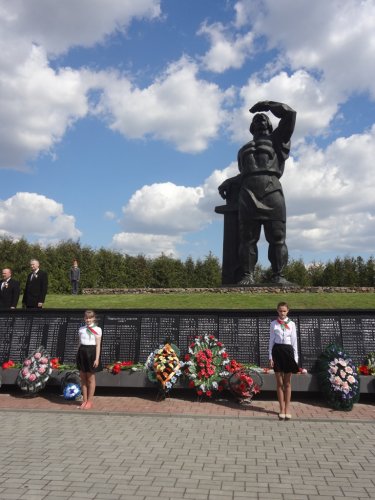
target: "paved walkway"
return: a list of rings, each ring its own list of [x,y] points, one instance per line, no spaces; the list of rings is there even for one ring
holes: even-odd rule
[[[103,395],[96,396],[95,410],[83,411],[76,409],[76,404],[66,402],[54,392],[44,393],[34,398],[20,398],[18,392],[8,393],[1,390],[0,398],[0,500],[17,499],[37,500],[41,499],[149,500],[157,498],[176,500],[236,500],[243,499],[308,500],[364,499],[375,498],[375,404],[368,400],[366,404],[357,404],[352,412],[335,412],[316,401],[293,402],[293,421],[279,422],[276,415],[277,405],[273,400],[255,400],[252,406],[243,408],[227,400],[199,403],[184,394],[156,403],[154,393],[132,394],[123,397]]]
[[[138,390],[127,390],[111,391],[101,388],[97,392],[94,409],[89,411],[96,413],[121,414],[205,416],[244,418],[259,418],[273,420],[277,419],[278,407],[275,395],[267,393],[268,399],[262,398],[264,393],[254,399],[252,405],[246,406],[241,406],[229,399],[221,399],[198,401],[191,391],[174,391],[170,397],[163,401],[156,401],[156,391]],[[371,421],[375,423],[375,395],[361,396],[364,402],[354,405],[353,411],[347,412],[333,410],[325,405],[323,401],[314,396],[305,396],[296,401],[299,395],[295,394],[292,406],[294,419],[303,420]],[[18,387],[9,392],[3,389],[0,393],[0,409],[44,411],[73,412],[77,411],[78,403],[65,401],[58,393],[57,388],[42,392],[35,397],[24,397]]]

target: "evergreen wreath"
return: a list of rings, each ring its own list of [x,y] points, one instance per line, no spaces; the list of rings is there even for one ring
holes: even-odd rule
[[[20,389],[30,394],[36,393],[44,388],[52,372],[52,368],[49,355],[42,345],[33,354],[24,360],[23,365],[19,372],[15,383],[20,387]]]
[[[330,344],[317,360],[318,374],[318,380],[321,390],[325,396],[329,405],[334,409],[348,411],[352,410],[353,404],[359,401],[360,393],[360,380],[355,366],[351,359],[342,348],[334,344]]]

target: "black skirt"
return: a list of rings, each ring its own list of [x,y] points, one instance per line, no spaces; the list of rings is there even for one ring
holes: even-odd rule
[[[294,358],[294,351],[292,346],[287,344],[274,344],[272,351],[272,357],[274,365],[274,372],[293,373],[298,373],[298,366]]]
[[[93,366],[96,356],[96,345],[80,345],[77,355],[76,361],[78,370],[83,372],[87,372],[94,373],[102,370],[101,364],[99,360],[99,365],[96,369]]]

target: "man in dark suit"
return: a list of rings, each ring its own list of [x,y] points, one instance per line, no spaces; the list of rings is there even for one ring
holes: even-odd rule
[[[19,282],[12,278],[12,270],[9,268],[4,268],[2,271],[2,279],[0,282],[0,309],[16,309],[19,298],[20,292],[20,287]]]
[[[31,269],[31,273],[28,275],[24,292],[22,302],[24,307],[29,308],[42,308],[44,303],[48,288],[48,277],[46,272],[39,269],[39,261],[32,259],[30,262]]]

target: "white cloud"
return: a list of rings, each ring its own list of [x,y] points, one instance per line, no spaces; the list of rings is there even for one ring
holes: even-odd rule
[[[20,192],[5,200],[0,202],[0,235],[17,238],[24,237],[44,243],[54,243],[60,240],[69,239],[76,239],[80,237],[81,233],[75,226],[75,218],[64,213],[63,205],[42,195],[34,193]]]
[[[104,214],[104,218],[108,220],[114,220],[116,218],[116,214],[114,212],[110,211],[106,211]]]
[[[177,186],[171,182],[154,184],[149,186],[147,185],[136,191],[123,209],[124,216],[122,222],[123,227],[129,231],[146,232],[148,231],[155,234],[173,234],[194,231],[200,229],[205,222],[207,222],[207,217],[199,210],[199,203],[204,194],[202,187],[191,187]]]
[[[112,241],[112,246],[114,249],[130,255],[146,255],[147,257],[154,258],[159,256],[163,253],[177,258],[176,246],[183,244],[183,238],[180,236],[163,235],[159,234],[120,232],[122,233],[115,234]]]
[[[117,76],[113,73],[99,76],[96,84],[104,90],[96,111],[107,116],[111,129],[117,131],[130,138],[143,138],[148,136],[173,143],[180,152],[198,152],[203,150],[207,147],[209,140],[215,138],[225,116],[221,108],[223,102],[226,96],[217,85],[197,78],[198,68],[196,64],[183,57],[180,61],[171,64],[162,76],[158,78],[149,87],[142,89],[134,87],[128,79]]]
[[[38,0],[31,2],[25,0],[0,3],[0,20],[2,28],[0,36],[0,168],[23,169],[28,161],[36,158],[41,152],[50,152],[54,145],[61,140],[67,129],[77,120],[84,117],[88,113],[87,93],[89,89],[82,76],[86,77],[86,73],[68,68],[52,69],[48,55],[61,53],[76,45],[89,46],[102,41],[108,35],[117,30],[123,30],[134,17],[154,18],[160,14],[160,0],[139,0],[135,2],[128,0],[82,0],[78,1]]]
[[[113,247],[126,253],[137,254],[145,254],[149,256],[155,256],[161,253],[178,255],[177,247],[183,244],[185,234],[199,232],[211,222],[215,216],[214,210],[215,206],[225,203],[218,194],[218,186],[226,179],[237,174],[237,164],[233,163],[222,170],[215,170],[204,182],[201,186],[194,187],[178,186],[172,183],[161,183],[145,186],[135,192],[123,210],[124,215],[121,224],[125,231],[114,235],[112,243]]]
[[[252,0],[242,0],[236,3],[237,25],[242,27],[248,25],[257,37],[266,37],[269,49],[278,49],[280,59],[287,60],[293,69],[318,70],[321,74],[327,93],[331,92],[334,99],[338,100],[354,91],[369,90],[375,99],[375,66],[371,63],[375,55],[375,3],[371,0],[332,0],[328,3],[324,0],[298,0],[264,0],[256,2]]]
[[[322,90],[318,81],[305,71],[300,70],[290,75],[283,71],[267,81],[262,81],[256,77],[251,77],[246,85],[239,91],[243,103],[233,114],[231,127],[234,139],[238,141],[249,141],[249,126],[253,115],[248,112],[249,108],[257,102],[264,100],[272,100],[286,103],[297,111],[297,117],[296,128],[292,139],[294,145],[307,135],[314,135],[324,132],[337,111],[336,103],[329,100]],[[270,119],[276,126],[279,120],[269,113]]]
[[[372,252],[375,247],[375,234],[374,230],[375,214],[372,194],[375,190],[375,180],[372,174],[375,151],[375,126],[367,133],[353,135],[347,138],[339,138],[324,150],[304,145],[299,152],[298,161],[288,160],[283,179],[288,215],[288,245],[292,248],[309,251],[351,252],[355,253]]]
[[[99,42],[104,41],[106,37],[115,31],[124,31],[131,21],[135,18],[154,19],[160,15],[160,0],[78,0],[66,0],[62,2],[58,0],[35,0],[31,2],[27,0],[13,0],[9,2],[1,1],[0,10],[0,19],[2,23],[2,29],[7,38],[26,39],[45,48],[48,53],[62,53],[74,46],[80,46],[89,47]]]
[[[67,68],[57,72],[50,68],[43,49],[33,46],[25,60],[7,71],[2,71],[3,59],[0,54],[0,83],[2,90],[0,97],[0,167],[13,168],[22,168],[28,159],[34,158],[42,151],[48,151],[56,142],[60,140],[68,127],[76,120],[86,115],[88,108],[85,93],[86,89],[78,72]]]
[[[204,24],[200,29],[198,34],[203,35],[207,35],[210,40],[211,46],[207,53],[202,58],[202,62],[204,68],[214,72],[221,73],[231,68],[240,69],[245,61],[253,52],[253,33],[231,35],[220,22],[210,25]]]

